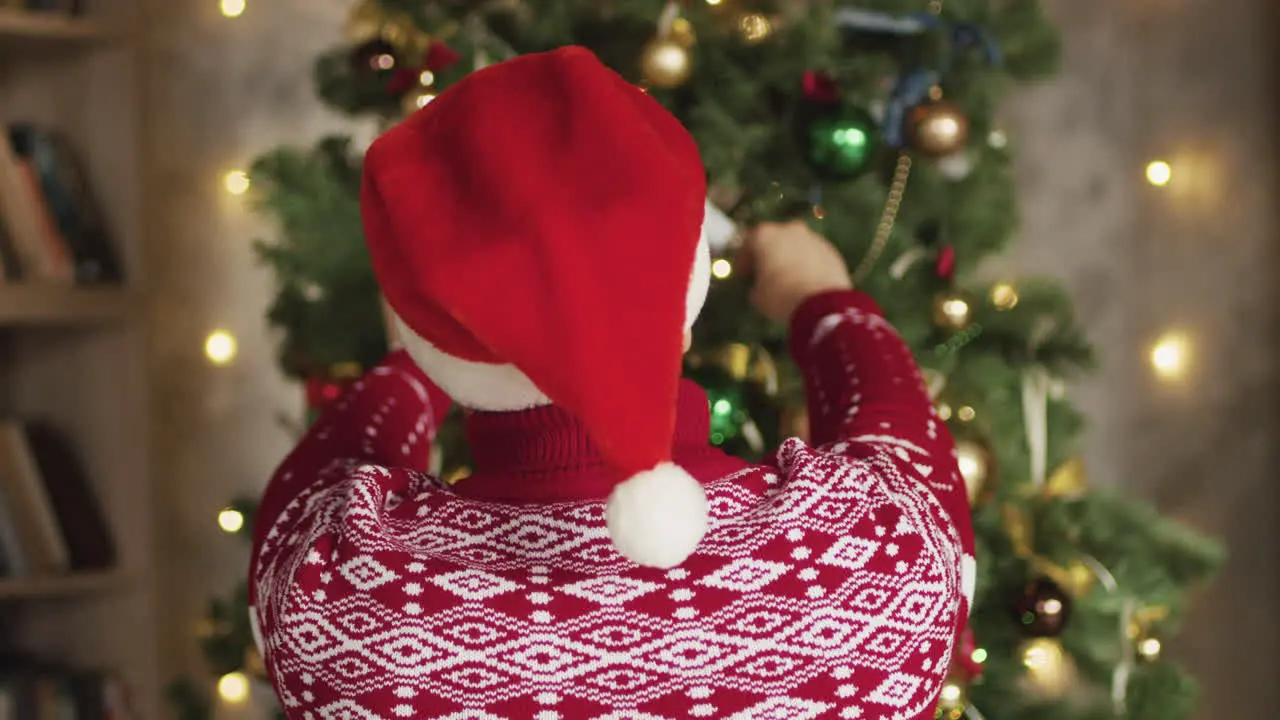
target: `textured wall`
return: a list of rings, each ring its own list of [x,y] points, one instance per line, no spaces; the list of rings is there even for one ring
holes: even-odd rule
[[[1004,271],[1054,274],[1067,280],[1104,359],[1101,373],[1075,388],[1075,396],[1093,418],[1087,451],[1094,482],[1127,486],[1195,525],[1228,536],[1234,556],[1224,578],[1202,600],[1192,629],[1177,650],[1208,684],[1204,719],[1260,717],[1276,707],[1275,475],[1277,312],[1270,280],[1277,266],[1276,159],[1272,18],[1265,17],[1266,0],[1139,0],[1050,0],[1066,34],[1067,54],[1062,77],[1018,95],[1007,116],[1021,156],[1025,225],[1021,247],[1002,263]],[[306,142],[342,124],[316,106],[308,80],[312,56],[335,40],[347,0],[251,0],[245,17],[223,20],[209,0],[151,0],[150,145],[154,296],[157,441],[167,593],[165,629],[170,667],[199,670],[191,633],[207,595],[226,589],[239,573],[244,554],[215,530],[215,513],[233,493],[256,490],[289,443],[273,416],[298,410],[301,397],[273,371],[271,342],[260,316],[269,296],[268,278],[255,268],[248,242],[265,229],[219,187],[221,173],[282,142]],[[1153,382],[1144,360],[1150,340],[1168,327],[1184,328],[1196,342],[1196,374],[1175,389]],[[231,368],[210,369],[200,354],[204,335],[223,326],[240,338],[240,357]],[[1172,187],[1159,191],[1141,184],[1142,165],[1152,156],[1169,157],[1179,173]]]
[[[1275,556],[1280,543],[1276,528],[1280,378],[1276,275],[1280,253],[1280,213],[1276,209],[1277,185],[1275,12],[1266,0],[1143,0],[1060,0],[1050,3],[1065,35],[1066,54],[1062,77],[1019,96],[1009,111],[1020,151],[1024,217],[1023,241],[1009,263],[1018,270],[1062,276],[1072,290],[1082,319],[1103,357],[1101,372],[1077,388],[1074,396],[1092,418],[1086,451],[1093,482],[1124,486],[1157,502],[1165,512],[1227,539],[1232,557],[1220,580],[1200,598],[1192,625],[1175,649],[1206,685],[1201,718],[1256,718],[1272,713],[1279,698],[1274,680],[1280,663],[1274,608],[1280,606]],[[1152,340],[1168,329],[1183,329],[1192,340],[1195,364],[1186,384],[1158,384],[1145,364]],[[1150,188],[1141,180],[1146,161],[1157,156],[1171,161],[1175,180],[1165,189]]]
[[[223,18],[212,0],[150,0],[149,117],[149,174],[152,214],[150,266],[152,272],[156,438],[163,546],[161,561],[166,571],[164,633],[168,667],[202,673],[193,633],[210,594],[227,592],[242,575],[247,552],[238,542],[219,533],[216,514],[233,495],[257,493],[289,445],[289,435],[277,425],[277,413],[300,416],[303,401],[300,390],[287,386],[275,370],[273,342],[262,317],[271,292],[269,275],[257,269],[250,243],[270,230],[221,187],[224,172],[245,166],[257,153],[287,142],[307,143],[342,124],[319,108],[311,90],[310,67],[315,55],[335,42],[349,4],[343,0],[249,0],[247,14],[233,21]],[[239,339],[239,356],[230,367],[213,368],[203,358],[203,339],[213,328],[225,328]]]

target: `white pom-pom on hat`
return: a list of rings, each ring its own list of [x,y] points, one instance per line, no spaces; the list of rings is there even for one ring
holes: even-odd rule
[[[663,569],[679,566],[693,553],[707,531],[709,520],[707,500],[701,484],[682,468],[668,462],[632,476],[615,487],[607,500],[605,512],[608,530],[613,543],[623,556],[640,565]]]

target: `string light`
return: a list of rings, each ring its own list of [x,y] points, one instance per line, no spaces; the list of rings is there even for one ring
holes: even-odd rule
[[[220,5],[221,12],[225,17],[232,18],[238,17],[243,14],[246,8],[246,0],[221,0]]]
[[[1146,169],[1146,176],[1149,183],[1155,186],[1160,187],[1166,186],[1171,181],[1172,175],[1172,168],[1168,162],[1161,160],[1157,160],[1149,163]]]
[[[205,354],[212,363],[220,366],[229,364],[236,357],[238,346],[235,337],[225,330],[215,330],[208,335],[205,342]]]
[[[963,422],[971,422],[976,416],[976,412],[974,408],[966,405],[959,408],[957,412],[957,417]]]
[[[232,508],[226,508],[221,511],[218,516],[218,523],[221,529],[227,533],[234,533],[238,532],[244,527],[245,521],[244,515],[239,511]]]
[[[241,170],[234,170],[227,173],[224,179],[224,185],[227,191],[233,195],[244,195],[249,189],[251,184],[250,179],[247,173]]]
[[[984,663],[988,657],[988,652],[983,648],[977,648],[972,652],[971,658],[974,662],[980,664]]]
[[[963,698],[963,689],[957,684],[953,682],[949,682],[944,685],[940,694],[940,700],[947,705],[958,703]]]
[[[1152,348],[1150,355],[1150,361],[1157,376],[1165,380],[1177,380],[1185,374],[1188,365],[1189,347],[1189,341],[1183,333],[1171,331],[1160,337]]]
[[[1006,133],[1001,130],[992,130],[988,136],[988,144],[993,148],[1000,149],[1007,146],[1008,140]]]
[[[732,265],[727,259],[721,258],[713,261],[711,267],[711,272],[714,277],[718,279],[724,279],[729,277],[732,273]]]
[[[218,682],[217,689],[220,697],[228,703],[237,704],[243,703],[248,699],[250,692],[250,684],[246,674],[239,672],[232,672],[222,676]]]
[[[1008,283],[1000,283],[993,286],[990,295],[992,304],[999,310],[1009,310],[1016,306],[1019,300],[1018,294],[1013,286]]]
[[[707,5],[715,6],[721,4],[722,0],[706,0]]]
[[[1159,640],[1155,638],[1146,638],[1139,643],[1137,647],[1137,651],[1144,659],[1153,660],[1159,657],[1162,648]]]

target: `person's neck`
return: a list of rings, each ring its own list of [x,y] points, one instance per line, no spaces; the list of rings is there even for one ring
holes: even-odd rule
[[[493,412],[464,410],[469,445],[472,451],[474,466],[473,474],[454,487],[459,494],[499,501],[522,502],[548,502],[570,500],[603,500],[615,484],[622,480],[617,471],[607,465],[581,423],[570,413],[552,404],[513,412]],[[672,444],[672,459],[700,479],[707,482],[747,466],[745,462],[727,456],[709,444],[709,412],[705,393],[694,382],[681,381],[677,410],[677,421]]]

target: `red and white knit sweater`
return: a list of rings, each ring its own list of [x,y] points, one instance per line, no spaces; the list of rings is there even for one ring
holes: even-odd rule
[[[554,406],[516,413],[475,413],[468,420],[476,473],[452,489],[417,470],[427,465],[429,443],[447,402],[404,354],[394,353],[324,415],[279,469],[262,502],[250,583],[255,625],[274,686],[290,719],[574,720],[724,718],[762,720],[931,718],[958,632],[966,620],[974,571],[967,501],[948,430],[934,412],[908,350],[869,299],[854,291],[810,298],[792,320],[792,350],[806,378],[814,446],[789,439],[769,463],[751,467],[708,446],[707,398],[692,383],[683,387],[673,459],[705,483],[713,524],[693,557],[669,571],[638,567],[621,557],[609,542],[603,511],[608,473],[576,421]]]

